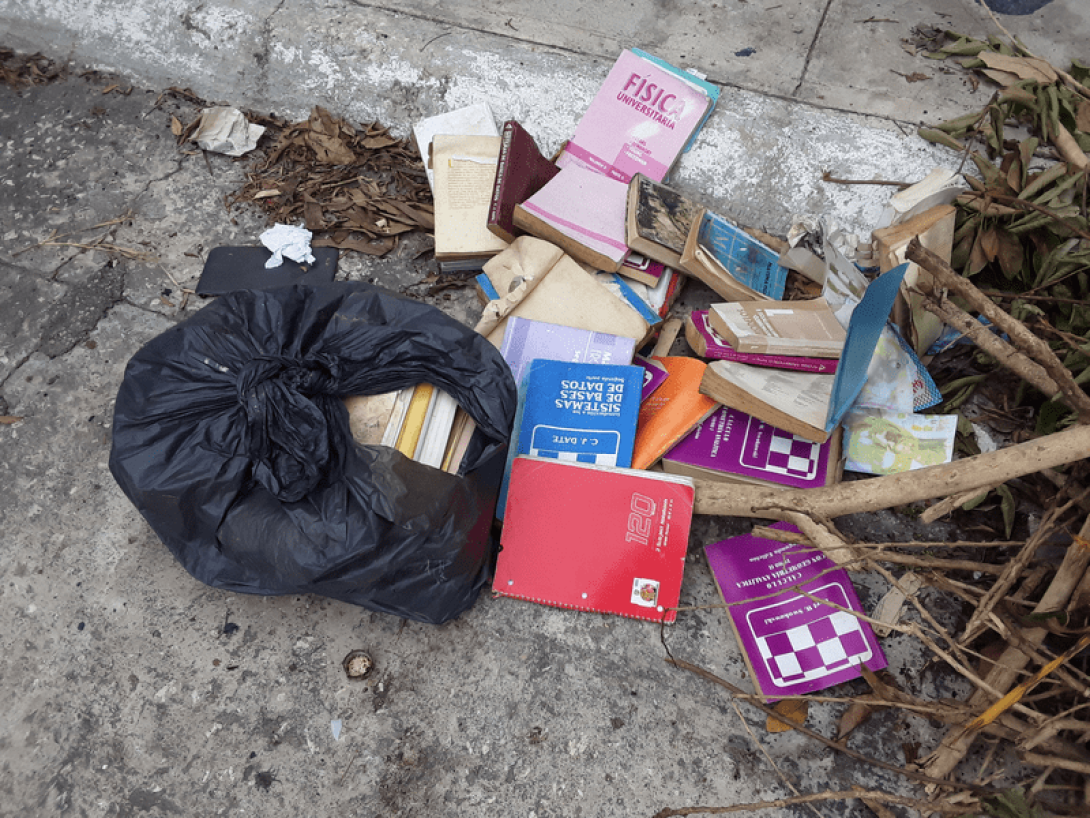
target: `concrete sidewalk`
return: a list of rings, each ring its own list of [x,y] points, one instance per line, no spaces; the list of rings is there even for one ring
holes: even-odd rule
[[[328,2],[320,7],[268,2],[0,0],[0,44],[110,71],[19,91],[0,86],[0,412],[23,420],[0,424],[0,618],[0,673],[8,699],[0,715],[0,816],[159,816],[178,815],[649,816],[666,807],[739,804],[859,785],[919,796],[919,790],[890,772],[850,762],[795,732],[767,734],[761,714],[733,703],[717,686],[667,665],[658,627],[482,596],[470,613],[443,627],[424,626],[313,597],[259,598],[207,589],[186,575],[118,490],[107,469],[113,401],[127,360],[141,345],[202,306],[181,291],[195,283],[209,248],[254,242],[266,224],[256,210],[225,210],[223,198],[241,187],[245,164],[216,155],[184,155],[170,133],[170,115],[191,122],[195,106],[159,93],[172,84],[217,101],[294,118],[320,104],[353,121],[378,120],[404,135],[419,118],[484,98],[500,120],[515,116],[550,150],[568,136],[620,49],[634,45],[705,73],[725,87],[718,109],[678,170],[677,183],[746,224],[782,234],[795,213],[822,214],[867,233],[890,190],[822,184],[820,175],[914,180],[955,158],[917,138],[914,126],[982,106],[989,91],[971,88],[961,73],[904,50],[915,26],[944,26],[978,37],[996,31],[978,3],[846,2],[530,4]],[[749,521],[697,517],[694,524],[679,621],[664,633],[671,652],[748,689],[745,668],[721,608],[701,547],[749,528]],[[470,324],[480,308],[468,289],[428,297],[418,285],[435,267],[409,242],[386,259],[344,257],[340,275],[419,295]],[[1090,25],[1080,0],[1055,0],[1032,15],[998,18],[1036,52],[1062,65],[1085,54]],[[884,710],[851,736],[850,748],[900,766],[910,746],[926,754],[940,735],[927,720]],[[895,635],[882,641],[898,684],[928,699],[966,694],[911,641]],[[863,539],[944,539],[953,529],[889,513],[837,521]],[[371,651],[377,668],[366,683],[346,680],[340,659],[357,647]],[[843,705],[812,705],[808,725],[831,736]],[[885,590],[884,583],[859,575],[860,595],[870,608]],[[855,803],[820,805],[823,816],[870,814]],[[800,807],[763,810],[772,818],[813,814]],[[685,303],[697,305],[710,294],[690,283]]]
[[[91,5],[48,0],[0,0],[0,23],[8,30],[8,46],[47,51],[137,79],[144,88],[187,87],[205,99],[301,118],[317,103],[354,121],[378,120],[404,135],[419,118],[486,99],[499,119],[518,118],[549,151],[566,139],[621,48],[635,45],[677,64],[702,71],[725,89],[717,112],[674,179],[747,225],[783,233],[796,213],[824,214],[854,229],[869,231],[888,190],[821,184],[822,170],[839,177],[915,180],[950,156],[916,139],[913,128],[983,106],[990,91],[972,88],[958,69],[911,54],[923,30],[946,28],[982,36],[1001,33],[976,0],[872,3],[853,0],[700,3],[608,2],[591,5],[572,0],[491,4],[422,0],[393,4],[334,1],[317,6],[255,0],[190,3],[185,0],[102,0]],[[1090,37],[1090,15],[1080,12],[1081,0],[1054,0],[1031,16],[1001,16],[1039,55],[1066,64]]]

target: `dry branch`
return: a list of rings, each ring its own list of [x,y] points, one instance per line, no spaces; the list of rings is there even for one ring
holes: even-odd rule
[[[829,801],[836,801],[856,799],[911,807],[926,813],[932,812],[947,815],[957,815],[980,814],[980,806],[957,806],[904,797],[878,791],[861,790],[833,791],[767,801],[721,807],[696,806],[664,809],[655,814],[653,818],[670,818],[677,816],[700,814],[722,814],[752,811]]]
[[[783,490],[754,486],[734,485],[697,480],[695,513],[781,520],[789,513],[801,513],[816,519],[831,519],[848,514],[870,512],[1000,484],[1014,478],[1090,457],[1090,426],[1077,426],[1052,435],[972,457],[908,472],[842,483],[829,487],[795,490]]]
[[[1090,535],[1090,518],[1087,518],[1074,542],[1068,548],[1062,564],[1034,610],[1035,615],[1062,610],[1086,573],[1090,560],[1090,547],[1084,544]],[[969,750],[975,738],[973,734],[959,729],[947,733],[940,746],[924,763],[923,768],[936,778],[948,775]],[[989,687],[1005,692],[1009,690],[1029,660],[1028,656],[1016,647],[1008,647],[996,661],[986,679]],[[981,687],[970,697],[969,704],[974,708],[983,709],[992,703],[993,697]],[[1031,628],[1021,634],[1028,644],[1040,646],[1048,632],[1045,628]]]
[[[969,314],[945,298],[938,299],[925,295],[921,301],[921,306],[974,342],[980,349],[1050,398],[1061,396],[1063,392],[1059,384],[1052,378],[1044,367],[1000,338]]]
[[[1090,398],[1075,381],[1072,375],[1048,345],[1033,333],[1022,323],[1004,311],[967,279],[957,274],[947,262],[921,244],[918,238],[914,238],[907,247],[906,256],[929,272],[939,284],[955,294],[965,299],[969,306],[991,321],[997,328],[1009,335],[1013,344],[1039,364],[1056,384],[1069,406],[1077,412],[1081,422],[1090,424]]]
[[[868,757],[851,749],[843,744],[832,740],[783,714],[778,713],[766,704],[751,699],[749,703],[767,715],[775,718],[787,724],[803,735],[816,740],[836,751],[854,759],[931,786],[957,790],[967,790],[978,795],[990,795],[988,788],[957,782],[945,781],[911,770]],[[664,661],[678,668],[687,670],[724,688],[736,697],[749,697],[746,693],[728,681],[697,665],[670,656]]]

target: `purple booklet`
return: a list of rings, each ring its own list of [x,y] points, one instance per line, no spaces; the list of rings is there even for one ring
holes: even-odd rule
[[[808,488],[824,486],[832,482],[830,470],[838,467],[838,455],[835,436],[820,444],[798,437],[733,408],[724,406],[713,413],[665,454],[662,460],[664,469],[669,472],[716,480],[781,485],[785,487]]]
[[[828,359],[756,353],[745,353],[734,350],[707,322],[707,310],[698,310],[692,312],[686,328],[687,339],[692,347],[704,358],[734,361],[759,366],[817,373],[835,373],[838,363],[838,359]]]
[[[511,315],[507,323],[501,348],[501,354],[511,368],[516,384],[520,384],[524,373],[532,360],[539,359],[555,360],[572,363],[586,363],[628,365],[632,363],[636,343],[633,339],[600,332],[574,328]]]
[[[860,664],[875,672],[888,664],[870,625],[849,611],[863,612],[849,575],[819,550],[743,534],[705,547],[708,563],[721,592],[757,691],[770,702],[788,695],[806,694],[860,677]],[[772,528],[797,533],[797,529],[787,523],[776,523]]]
[[[633,363],[643,368],[644,372],[643,383],[641,394],[641,404],[668,378],[669,374],[665,366],[657,360],[639,355],[635,355]]]

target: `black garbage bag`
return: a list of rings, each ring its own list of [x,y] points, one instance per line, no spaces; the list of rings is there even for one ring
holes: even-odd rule
[[[470,608],[491,571],[495,550],[489,533],[518,395],[508,365],[482,336],[436,309],[364,284],[337,283],[229,293],[148,343],[130,360],[116,401],[110,468],[117,482],[167,547],[194,577],[214,587],[264,595],[314,593],[419,621],[440,623]],[[389,447],[359,445],[351,436],[343,397],[390,392],[426,381],[449,393],[473,417],[477,429],[460,474],[450,474],[415,462]]]

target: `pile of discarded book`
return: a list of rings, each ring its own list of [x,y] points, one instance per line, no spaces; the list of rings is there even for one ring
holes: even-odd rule
[[[520,123],[508,120],[499,132],[485,103],[424,120],[415,131],[435,198],[435,253],[443,271],[475,270],[484,312],[477,329],[501,350],[519,387],[519,404],[496,514],[504,528],[493,587],[495,594],[562,607],[667,622],[675,621],[694,505],[694,479],[788,489],[820,488],[838,482],[845,468],[885,475],[951,459],[955,419],[915,414],[939,400],[918,355],[938,340],[942,328],[911,299],[930,285],[921,269],[903,262],[905,247],[914,236],[948,257],[953,223],[954,175],[938,173],[893,199],[872,260],[853,261],[831,236],[777,250],[663,182],[710,114],[719,95],[715,86],[637,50],[622,53],[570,139],[556,157],[546,158]],[[708,545],[706,551],[759,692],[769,699],[812,691],[886,666],[870,624],[850,612],[862,610],[847,574],[814,547],[748,535]],[[394,394],[348,399],[354,434],[360,442],[385,443],[422,462],[457,474],[474,422],[443,392],[423,384]],[[665,321],[687,276],[707,285],[721,300],[680,320]],[[790,270],[809,283],[810,299],[783,300]],[[682,326],[693,355],[669,355]]]

